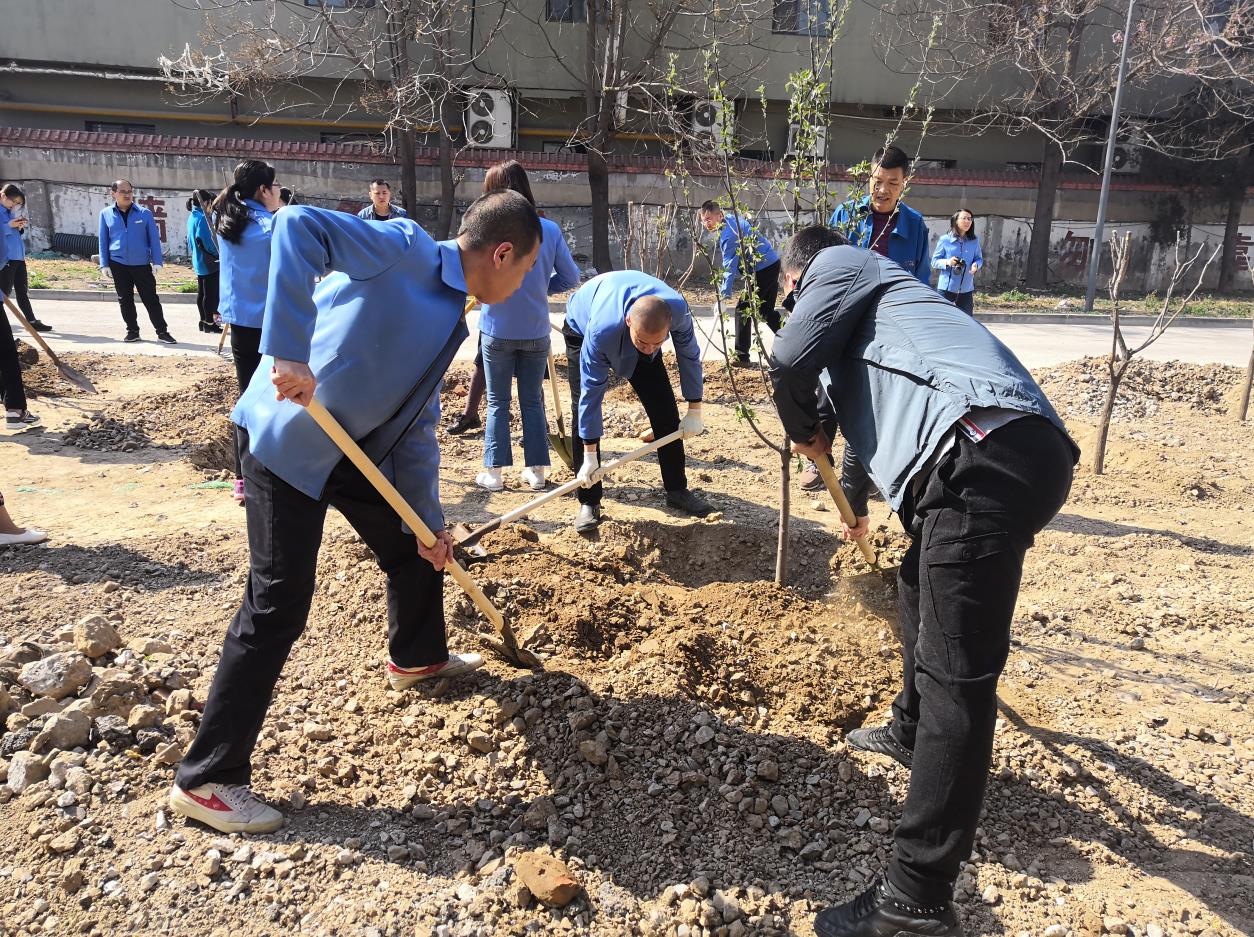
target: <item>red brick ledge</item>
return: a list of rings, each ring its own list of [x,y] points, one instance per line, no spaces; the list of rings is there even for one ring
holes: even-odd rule
[[[99,152],[242,157],[250,156],[268,159],[349,162],[395,165],[392,156],[360,143],[335,144],[213,137],[129,134],[13,127],[0,127],[0,145]],[[501,160],[516,159],[531,171],[583,173],[587,167],[585,155],[570,153],[546,153],[524,150],[466,149],[456,156],[459,168],[485,168]],[[962,170],[928,170],[913,177],[914,186],[935,185],[1035,189],[1039,181],[1036,173]],[[677,169],[675,160],[663,157],[610,157],[609,166],[614,173],[661,174]],[[765,178],[776,175],[782,164],[736,161],[736,174]],[[1173,192],[1174,186],[1116,178],[1111,187],[1117,191]],[[1071,190],[1099,190],[1100,178],[1085,175],[1065,177],[1059,187]],[[437,148],[419,148],[416,152],[416,165],[437,166],[439,157]],[[687,167],[691,176],[721,176],[721,168],[703,167],[694,162]],[[846,167],[833,165],[826,176],[834,182],[848,179]]]

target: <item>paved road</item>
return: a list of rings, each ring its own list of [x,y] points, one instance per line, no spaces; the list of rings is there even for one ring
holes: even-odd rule
[[[102,353],[205,356],[214,354],[218,337],[197,332],[195,306],[184,304],[167,304],[165,310],[171,332],[181,341],[176,347],[157,343],[141,306],[140,313],[142,343],[125,345],[121,340],[124,329],[116,303],[99,300],[41,300],[35,295],[37,314],[58,329],[43,336],[55,351],[88,351]],[[991,323],[990,328],[1030,367],[1046,366],[1088,355],[1102,355],[1109,349],[1110,335],[1108,326],[1084,324]],[[1250,353],[1251,332],[1248,322],[1228,327],[1175,325],[1145,355],[1158,360],[1175,359],[1200,363],[1213,362],[1244,366]],[[471,314],[472,336],[458,352],[459,360],[474,358],[476,339]],[[1148,330],[1143,327],[1131,327],[1125,330],[1130,342]],[[711,318],[698,318],[698,327],[708,331],[714,323]],[[713,343],[703,339],[707,357],[717,356]],[[554,333],[554,350],[562,351],[560,336]],[[551,317],[556,325],[561,321],[556,315]]]

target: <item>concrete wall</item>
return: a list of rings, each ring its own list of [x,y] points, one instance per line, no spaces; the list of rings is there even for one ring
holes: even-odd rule
[[[108,204],[108,185],[115,177],[128,177],[164,226],[163,245],[171,257],[185,255],[186,196],[193,187],[221,189],[240,155],[184,138],[150,138],[142,144],[107,145],[92,135],[68,135],[63,145],[38,146],[28,140],[8,139],[0,130],[0,179],[18,181],[27,190],[31,250],[45,249],[53,232],[95,234],[99,210]],[[924,214],[934,240],[947,230],[949,214],[960,205],[975,212],[987,264],[982,283],[1013,285],[1023,277],[1035,188],[1030,175],[936,173],[917,177],[906,200]],[[306,203],[354,211],[365,202],[369,179],[379,176],[395,178],[395,168],[384,160],[336,159],[330,156],[353,148],[322,147],[308,156],[287,152],[298,148],[276,144],[257,154],[275,164],[279,182],[294,187]],[[622,247],[635,227],[628,222],[628,204],[644,205],[650,218],[666,203],[695,205],[720,193],[716,178],[692,176],[686,193],[661,171],[626,164],[611,175],[612,230],[616,263],[622,264]],[[1082,284],[1099,191],[1089,177],[1071,179],[1060,192],[1050,261],[1053,282]],[[577,165],[550,164],[535,164],[528,172],[539,204],[564,230],[578,261],[586,268],[591,254],[587,178]],[[1133,231],[1136,247],[1129,289],[1158,289],[1170,263],[1170,246],[1155,245],[1150,237],[1154,198],[1167,194],[1148,186],[1122,182],[1113,190],[1110,208],[1111,229]],[[743,200],[773,241],[783,241],[790,221],[768,176],[747,177]],[[693,258],[691,213],[681,211],[662,245],[663,273],[686,270]],[[435,225],[439,187],[435,167],[420,165],[417,220],[431,230]],[[1194,242],[1218,243],[1222,239],[1221,208],[1196,212],[1192,235]],[[465,206],[481,189],[484,166],[472,165],[459,170],[458,205]],[[1243,220],[1240,262],[1247,271],[1254,237],[1254,203],[1250,203]],[[706,245],[699,247],[695,275],[707,278]],[[1251,289],[1251,278],[1244,273],[1237,278],[1238,288]],[[836,198],[843,197],[848,187],[843,181],[835,186]],[[649,246],[649,270],[658,251]]]

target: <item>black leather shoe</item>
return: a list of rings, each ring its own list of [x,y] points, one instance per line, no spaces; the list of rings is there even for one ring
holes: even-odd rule
[[[893,736],[888,725],[874,728],[861,728],[850,731],[846,736],[846,742],[855,749],[889,756],[908,769],[912,767],[912,750],[899,743]]]
[[[580,508],[574,526],[577,533],[587,533],[596,529],[601,521],[601,515],[600,506],[595,504],[582,504]]]
[[[687,514],[698,517],[705,517],[714,511],[713,506],[690,490],[685,489],[678,491],[667,491],[666,496],[666,502],[668,506]]]
[[[876,879],[867,891],[845,904],[824,909],[815,917],[814,928],[817,937],[963,937],[963,932],[952,903],[948,901],[935,906],[921,907],[897,897],[894,890],[886,881]]]
[[[469,415],[463,414],[459,419],[447,428],[447,432],[452,435],[460,435],[470,430],[479,428],[481,425],[481,420],[477,414],[473,414]]]
[[[30,318],[28,321],[32,328],[39,332],[48,332],[52,331],[52,327],[36,318]]]

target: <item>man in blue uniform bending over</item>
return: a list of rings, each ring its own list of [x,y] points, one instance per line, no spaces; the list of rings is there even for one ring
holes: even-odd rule
[[[598,526],[603,486],[599,480],[602,403],[612,372],[629,381],[646,411],[655,439],[683,428],[685,439],[705,431],[701,415],[703,380],[699,350],[686,300],[662,281],[637,271],[615,271],[590,279],[568,300],[564,331],[575,434],[574,468],[585,486],[578,491],[580,508],[574,528],[584,534]],[[710,504],[687,488],[683,443],[677,440],[657,450],[668,506],[701,518],[713,510]],[[687,411],[682,421],[660,351],[669,336],[673,339]]]
[[[462,315],[468,293],[495,304],[512,295],[534,262],[542,233],[539,218],[527,199],[511,191],[486,195],[468,207],[457,239],[436,243],[412,220],[380,225],[334,211],[296,205],[276,215],[259,367],[234,412],[246,485],[250,572],[243,602],[227,633],[198,732],[177,773],[170,799],[172,809],[224,832],[270,832],[282,825],[283,816],[250,790],[250,759],[281,669],[305,625],[313,595],[318,551],[328,505],[338,509],[372,550],[387,578],[389,685],[398,691],[426,679],[462,674],[482,664],[478,654],[449,655],[446,642],[441,573],[452,552],[439,501],[437,427],[442,376],[468,331]],[[317,388],[317,396],[438,536],[432,548],[423,548],[382,497],[304,410]]]

